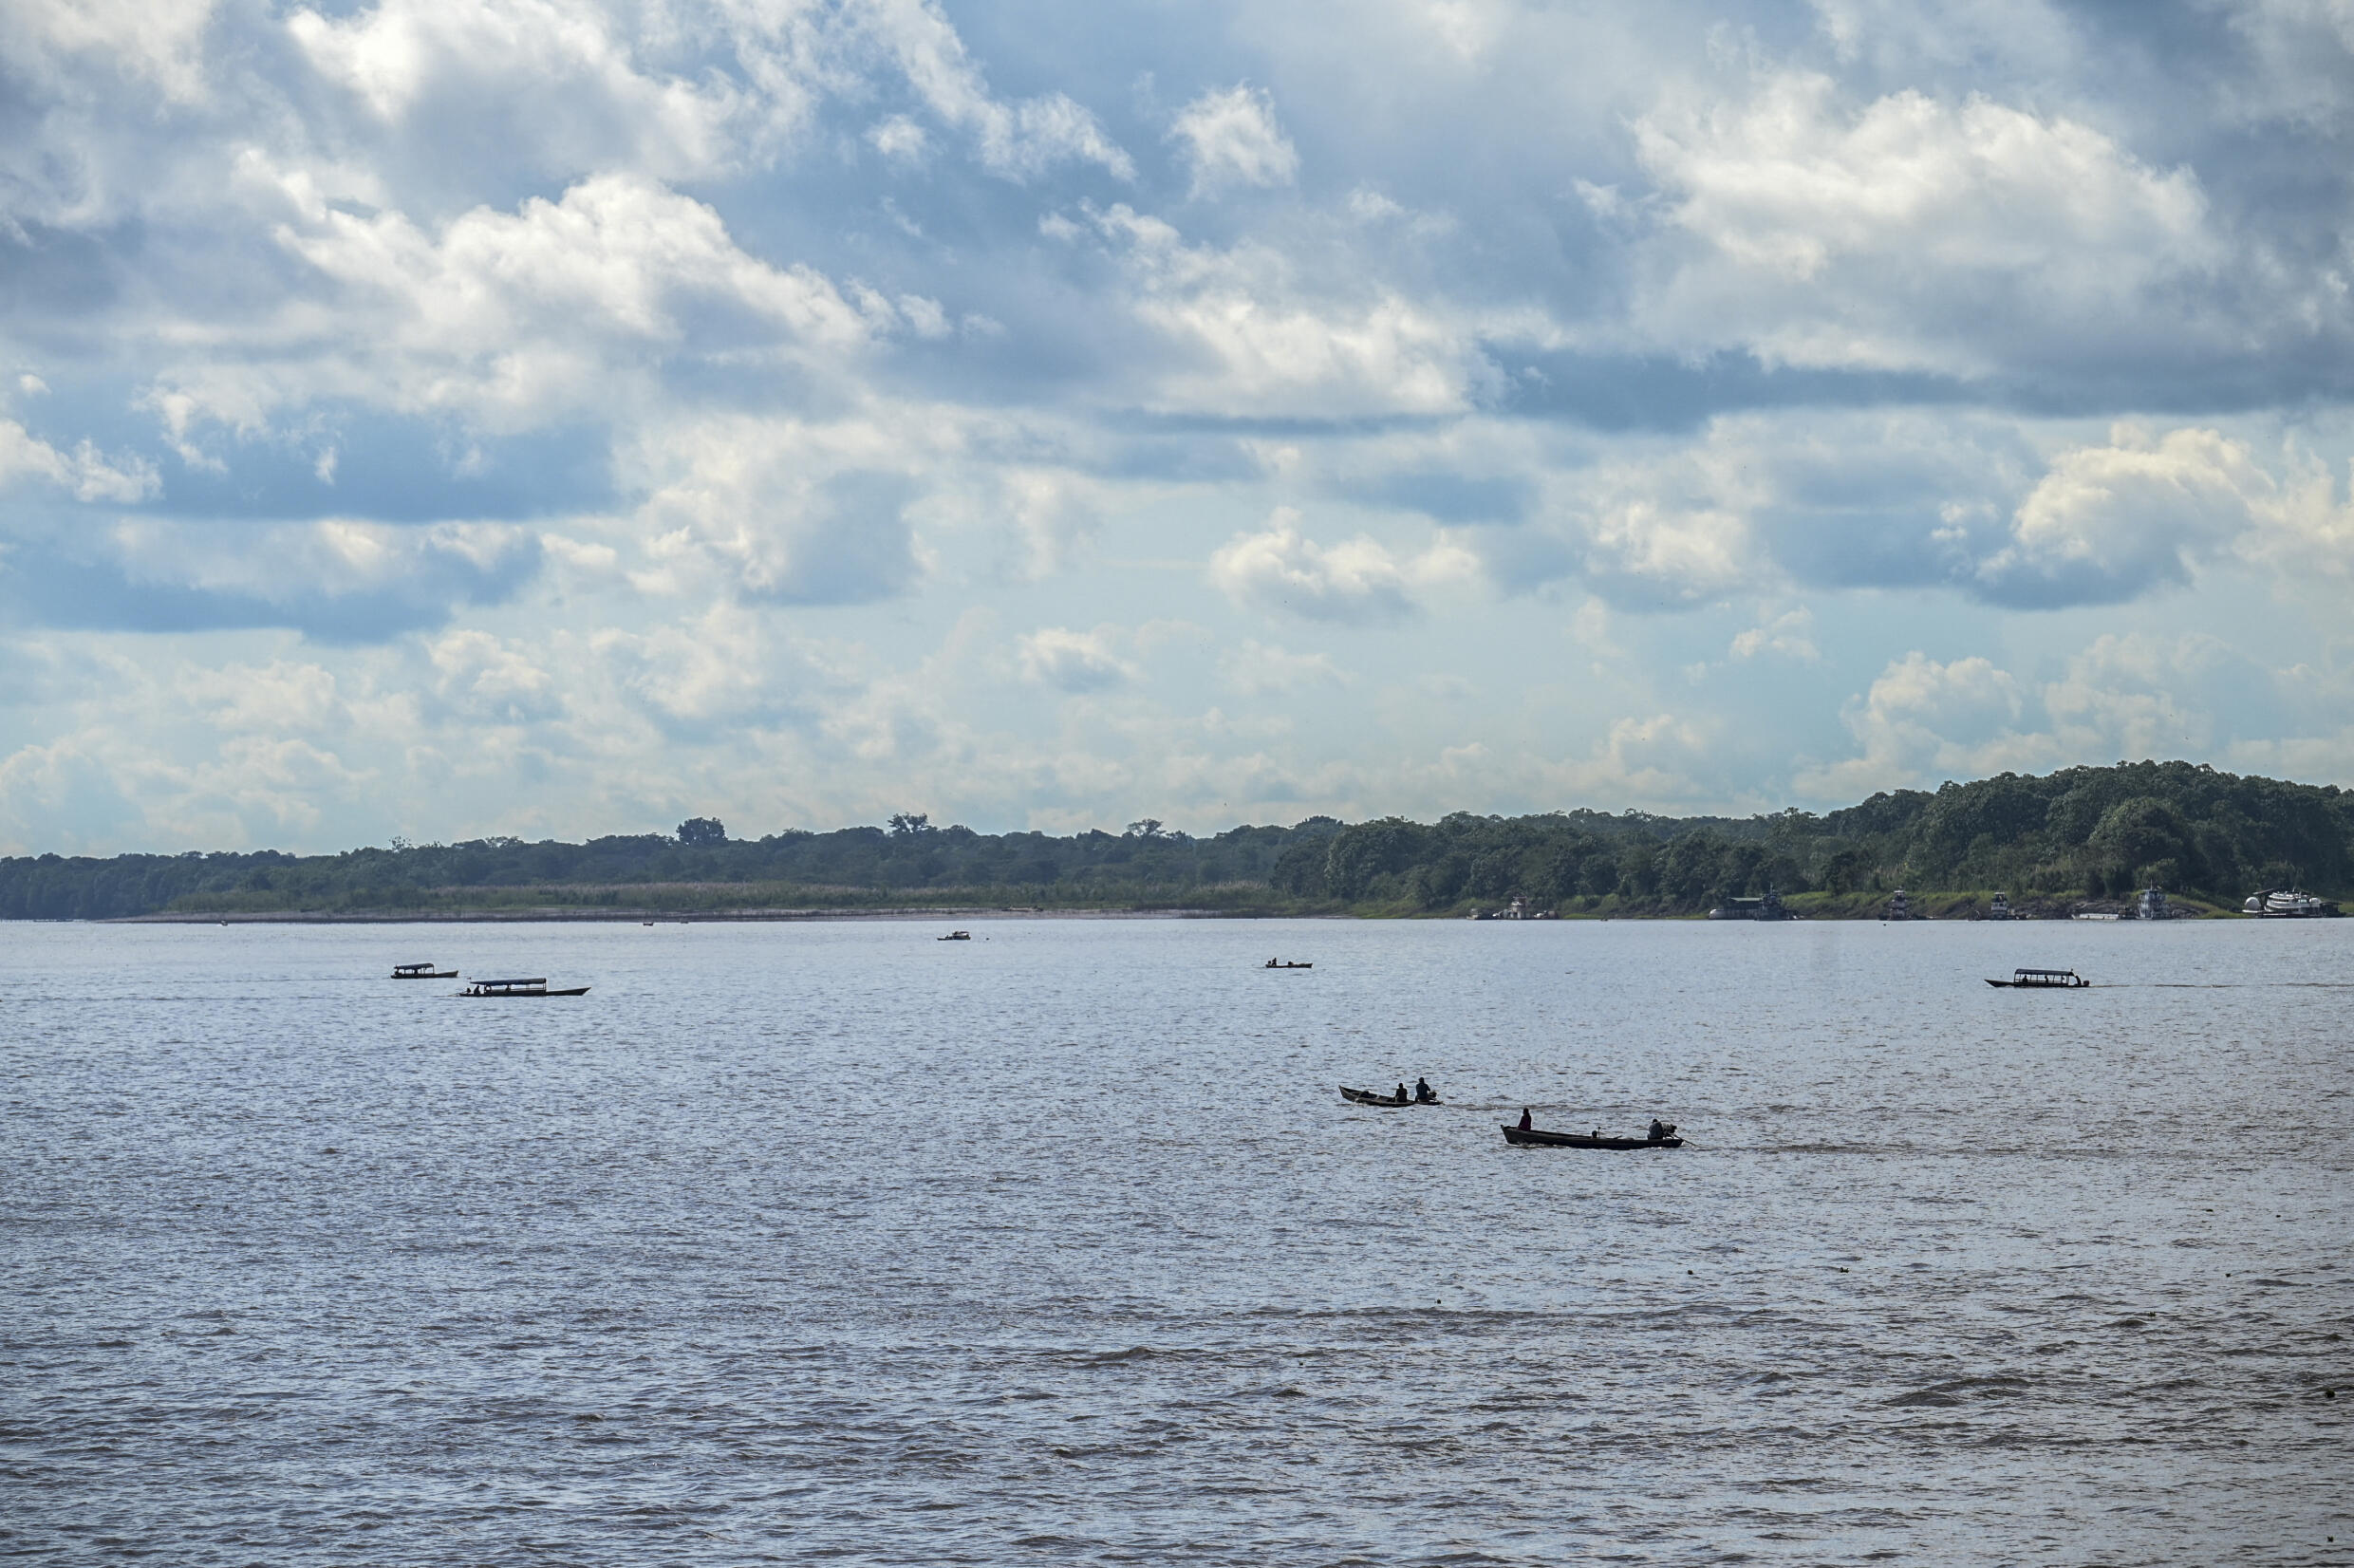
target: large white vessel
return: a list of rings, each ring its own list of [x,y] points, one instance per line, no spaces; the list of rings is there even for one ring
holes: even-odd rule
[[[2299,890],[2289,889],[2269,889],[2248,896],[2243,905],[2243,913],[2260,918],[2326,918],[2338,916],[2341,912],[2337,905]]]

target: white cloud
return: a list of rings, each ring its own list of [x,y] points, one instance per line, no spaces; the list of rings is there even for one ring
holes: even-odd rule
[[[0,10],[0,57],[41,71],[56,71],[62,57],[77,56],[106,65],[162,90],[168,101],[184,105],[200,102],[207,92],[201,67],[202,44],[216,9],[216,0],[16,0]]]
[[[0,488],[23,477],[40,478],[67,491],[83,502],[138,503],[156,493],[160,481],[155,468],[136,456],[108,459],[85,439],[70,453],[62,453],[13,420],[0,418]]]
[[[275,608],[322,635],[377,636],[400,627],[442,620],[456,605],[504,599],[537,569],[537,537],[529,530],[503,524],[390,525],[348,519],[290,524],[246,525],[225,538],[222,529],[169,518],[142,517],[118,522],[103,538],[106,557],[128,581],[250,602]]]
[[[1050,626],[1023,636],[1018,643],[1019,662],[1024,679],[1074,694],[1101,690],[1128,684],[1140,678],[1140,669],[1118,654],[1116,628],[1103,626],[1085,632]]]
[[[2181,294],[2222,266],[2227,252],[2210,231],[2207,197],[2192,171],[2152,169],[2091,125],[1974,97],[1955,103],[1909,88],[1849,111],[1831,77],[1790,70],[1768,76],[1747,103],[1672,101],[1636,121],[1636,155],[1662,193],[1666,219],[1699,248],[1661,251],[1643,313],[1655,328],[1687,345],[1744,343],[1773,362],[1810,366],[1936,369],[1975,376],[2065,346],[2075,352],[2137,345],[2158,319],[2182,333]]]
[[[1232,186],[1271,187],[1292,183],[1299,167],[1297,151],[1277,124],[1272,99],[1263,91],[1240,83],[1231,88],[1208,91],[1194,99],[1177,115],[1170,135],[1182,142],[1191,177],[1191,194],[1198,198]]]
[[[1112,245],[1132,288],[1126,307],[1179,353],[1149,367],[1140,397],[1152,408],[1220,415],[1341,418],[1378,413],[1450,413],[1464,411],[1492,374],[1479,344],[1480,323],[1458,320],[1441,300],[1412,298],[1355,277],[1303,283],[1282,251],[1255,242],[1225,251],[1189,246],[1168,222],[1117,204],[1106,210],[1087,209],[1093,230]]]
[[[559,5],[551,0],[381,0],[374,7],[338,19],[298,9],[286,20],[287,30],[319,75],[357,96],[379,121],[394,126],[417,124],[432,135],[433,121],[445,120],[493,133],[485,140],[502,157],[521,151],[537,168],[559,177],[623,166],[668,178],[716,172],[738,148],[730,123],[742,110],[735,84],[713,73],[697,80],[645,69],[624,22],[590,4]]]
[[[1917,786],[1944,778],[1967,778],[1996,770],[2020,750],[2017,726],[2024,710],[2024,692],[2017,679],[1979,655],[1940,663],[1915,651],[1888,664],[1861,700],[1849,702],[1842,720],[1862,748],[1859,757],[1800,772],[1793,784],[1807,799],[1850,801],[1882,789]]]
[[[2244,445],[2210,429],[2178,429],[2156,439],[2136,426],[2119,425],[2106,446],[2078,448],[2060,455],[2016,512],[2010,544],[1982,566],[1979,574],[1995,591],[2023,599],[2055,591],[2073,601],[2127,599],[2157,586],[2187,582],[2193,563],[2221,551],[2252,526],[2259,513],[2274,510],[2277,487]]]
[[[2060,452],[2016,511],[2007,544],[1981,564],[1976,574],[1991,594],[2009,603],[2108,602],[2139,597],[2156,588],[2190,583],[2199,569],[2221,558],[2263,564],[2285,578],[2354,575],[2354,501],[2338,502],[2328,471],[2308,454],[2289,451],[2283,478],[2260,463],[2248,443],[2213,428],[2182,427],[2160,436],[2134,423],[2113,426],[2107,444],[2073,447]]]
[[[1403,620],[1417,613],[1419,590],[1468,578],[1476,566],[1467,551],[1443,542],[1415,556],[1401,558],[1377,541],[1362,536],[1327,548],[1299,533],[1297,513],[1278,508],[1265,531],[1238,535],[1214,554],[1210,563],[1211,581],[1236,604],[1265,613],[1286,613],[1314,620],[1363,625]]]
[[[974,137],[983,166],[1000,177],[1020,180],[1036,178],[1060,163],[1093,163],[1119,179],[1133,178],[1133,160],[1111,140],[1092,112],[1063,93],[1055,92],[1009,103],[992,97],[949,20],[931,0],[869,0],[857,12],[862,28],[890,56],[911,88],[939,121]]]
[[[532,197],[512,213],[476,207],[432,233],[395,211],[358,214],[327,203],[298,176],[254,164],[247,173],[289,200],[290,215],[276,230],[278,244],[310,269],[322,293],[289,297],[236,358],[195,357],[161,374],[147,398],[184,446],[207,420],[256,431],[281,407],[329,398],[355,399],[406,412],[455,412],[504,430],[621,411],[616,405],[675,356],[829,366],[905,318],[889,303],[870,294],[854,301],[808,267],[775,268],[737,248],[716,211],[647,179],[612,174],[582,181],[554,201]],[[937,308],[923,300],[917,313],[929,322]]]
[[[1815,622],[1811,610],[1802,606],[1736,634],[1728,650],[1733,657],[1747,660],[1768,652],[1806,664],[1820,663],[1821,654],[1813,639]]]
[[[456,629],[426,643],[424,651],[434,669],[436,695],[469,720],[509,724],[540,722],[559,716],[565,710],[552,673],[532,658],[529,650],[481,629]]]
[[[1283,647],[1246,638],[1222,655],[1218,665],[1221,681],[1228,690],[1244,697],[1276,696],[1292,697],[1322,687],[1346,686],[1349,679],[1328,653],[1295,653]]]
[[[906,411],[906,425],[856,420],[829,424],[740,417],[648,431],[625,465],[628,477],[647,495],[628,525],[642,542],[648,566],[634,576],[642,589],[668,595],[704,591],[715,586],[752,597],[786,603],[855,603],[895,595],[916,585],[925,569],[910,518],[925,465],[955,435],[920,429],[920,413]]]

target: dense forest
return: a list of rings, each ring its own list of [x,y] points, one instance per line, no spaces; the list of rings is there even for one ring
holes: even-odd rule
[[[1517,900],[1563,914],[1695,914],[1725,899],[1778,889],[1803,912],[1862,914],[1878,907],[1890,888],[1970,896],[1998,889],[2029,905],[2113,898],[2148,885],[2232,908],[2255,888],[2298,886],[2333,897],[2354,889],[2354,793],[2175,763],[2141,762],[1887,793],[1822,816],[1795,811],[1737,820],[1573,811],[1512,818],[1458,813],[1429,825],[1392,817],[1350,825],[1326,817],[1194,837],[1147,818],[1113,832],[983,834],[903,812],[885,825],[732,839],[719,820],[691,818],[677,832],[533,844],[509,837],[298,856],[274,851],[0,858],[0,918],[88,919],[169,915],[829,910],[911,908],[1192,909],[1229,913],[1459,914]]]

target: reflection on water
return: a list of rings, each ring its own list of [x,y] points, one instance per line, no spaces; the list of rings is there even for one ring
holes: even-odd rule
[[[7,1550],[39,1559],[210,1564],[508,1560],[1553,1562],[1567,1554],[1672,1561],[2345,1561],[2348,1367],[2349,1026],[2354,925],[1418,924],[989,921],[953,944],[928,924],[9,928],[0,954],[0,1065],[9,1076],[0,1264]],[[466,1001],[387,970],[418,958],[595,987],[575,1001]],[[1635,1132],[1656,1113],[1691,1147],[1623,1154],[1505,1147],[1496,1128],[1529,1105],[1539,1125]],[[1425,1075],[1449,1103],[1397,1111],[1344,1106],[1335,1090]],[[2022,964],[2073,966],[2102,983],[2084,993],[2015,993],[1980,983]]]

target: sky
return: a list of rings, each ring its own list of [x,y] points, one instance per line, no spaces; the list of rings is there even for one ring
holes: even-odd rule
[[[1553,810],[1761,812],[1999,773],[2155,757],[2354,786],[2354,0],[0,0],[0,853],[283,848],[657,831],[708,814],[740,837],[922,812],[992,832]]]

